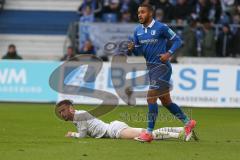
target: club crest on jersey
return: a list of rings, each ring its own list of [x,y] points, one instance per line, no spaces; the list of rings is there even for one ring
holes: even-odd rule
[[[156,34],[156,30],[151,30],[151,35],[155,35]]]

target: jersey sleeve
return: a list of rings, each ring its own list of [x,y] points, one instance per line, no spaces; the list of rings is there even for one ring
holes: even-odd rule
[[[141,54],[141,46],[138,39],[137,33],[137,29],[134,31],[133,42],[135,46],[132,52],[133,52],[133,54],[137,56]]]
[[[162,33],[165,38],[169,40],[173,40],[176,35],[176,33],[170,28],[166,25],[163,25],[162,28]]]
[[[91,114],[86,111],[85,111],[81,110],[83,111],[77,111],[79,112],[75,113],[74,117],[75,119],[75,121],[80,121],[78,122],[82,121],[85,121],[90,120],[95,118],[95,117],[91,115]]]
[[[87,136],[87,129],[88,131],[87,122],[85,121],[81,121],[83,122],[78,123],[77,128],[78,132],[76,136],[76,138],[83,138]]]
[[[137,35],[137,30],[134,31],[133,41],[136,47],[136,45],[139,45],[139,43]]]
[[[166,25],[163,25],[162,29],[162,33],[165,38],[173,42],[171,47],[168,51],[169,53],[173,55],[174,54],[176,50],[182,46],[182,41],[178,35],[170,28]]]
[[[78,132],[78,136],[75,138],[85,138],[87,135],[87,130],[80,130],[82,131]]]
[[[90,120],[94,118],[91,114],[86,111],[83,110],[79,110],[75,112],[74,117],[74,123],[77,129],[77,134],[73,136],[75,137],[78,138],[83,138],[87,136],[88,130],[88,120]]]

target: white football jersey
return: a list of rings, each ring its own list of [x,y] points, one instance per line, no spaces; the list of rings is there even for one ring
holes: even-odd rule
[[[77,137],[80,138],[86,137],[87,135],[91,137],[98,138],[100,138],[104,136],[107,131],[109,124],[106,123],[98,119],[90,114],[86,111],[82,110],[76,110],[74,115],[73,122],[76,127],[77,127],[78,133]]]

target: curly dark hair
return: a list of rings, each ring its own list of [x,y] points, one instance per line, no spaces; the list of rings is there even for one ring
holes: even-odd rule
[[[152,5],[150,4],[140,4],[139,7],[146,7],[149,11],[154,12],[154,9]]]

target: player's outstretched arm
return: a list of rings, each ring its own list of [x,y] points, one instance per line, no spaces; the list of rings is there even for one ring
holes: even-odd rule
[[[86,137],[87,133],[86,135],[86,132],[79,133],[75,132],[72,132],[71,131],[67,132],[67,134],[65,136],[65,137],[70,138],[82,138]]]

